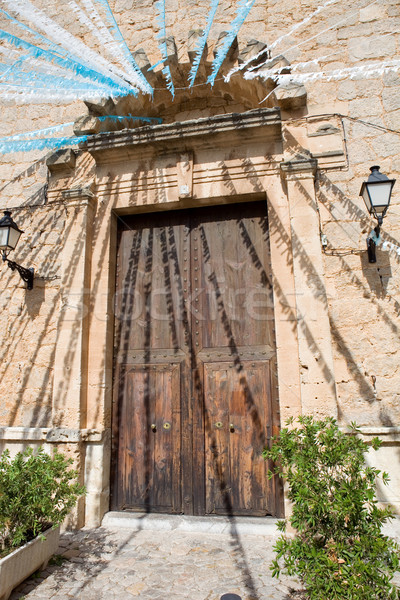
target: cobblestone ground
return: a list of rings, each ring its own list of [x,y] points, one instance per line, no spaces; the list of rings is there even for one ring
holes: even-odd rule
[[[264,536],[227,534],[189,533],[178,531],[158,531],[150,530],[134,531],[98,528],[62,534],[58,554],[47,568],[22,584],[11,595],[10,600],[63,600],[71,598],[85,600],[126,600],[139,598],[145,600],[219,600],[223,594],[235,594],[242,600],[283,600],[289,598],[289,590],[293,582],[271,579],[269,566],[273,553],[274,538]]]

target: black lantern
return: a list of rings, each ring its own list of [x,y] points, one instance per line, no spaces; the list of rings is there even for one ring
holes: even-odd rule
[[[371,263],[376,263],[376,246],[380,239],[380,228],[389,206],[391,198],[392,189],[396,180],[390,179],[379,171],[380,166],[372,166],[370,169],[371,173],[367,181],[362,183],[360,194],[363,198],[369,214],[377,219],[378,224],[374,229],[375,233],[367,238],[367,246],[369,261]]]
[[[10,211],[5,211],[3,216],[0,220],[0,250],[2,253],[2,258],[3,262],[6,262],[11,270],[17,270],[24,282],[26,282],[28,291],[29,290],[33,289],[34,269],[32,268],[25,268],[15,262],[8,259],[7,257],[10,251],[14,250],[23,231],[21,231],[13,220]]]
[[[3,255],[3,257],[8,255],[10,251],[14,250],[19,240],[21,234],[23,233],[18,227],[11,217],[10,211],[5,211],[3,216],[0,220],[0,250]]]

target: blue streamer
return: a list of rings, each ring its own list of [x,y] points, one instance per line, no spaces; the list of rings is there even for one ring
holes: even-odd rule
[[[4,154],[16,152],[23,152],[36,151],[46,149],[61,149],[59,148],[74,146],[86,141],[89,136],[53,138],[46,138],[42,139],[8,142],[9,141],[3,142],[0,138],[0,154]]]
[[[159,12],[157,19],[158,25],[159,23],[160,30],[156,37],[161,40],[159,45],[162,56],[163,62],[167,61],[166,29],[166,21],[165,4],[165,0],[157,0],[154,6]],[[162,70],[162,73],[165,75],[167,83],[167,87],[171,94],[174,99],[175,91],[171,73],[170,68],[167,64]]]
[[[237,14],[231,25],[224,42],[217,52],[217,54],[212,64],[212,71],[206,82],[213,85],[220,68],[239,30],[251,9],[255,2],[255,0],[242,0],[239,4],[237,10]]]
[[[4,15],[8,19],[24,31],[25,31],[34,36],[34,38],[45,43],[52,49],[54,53],[58,54],[61,56],[67,56],[80,63],[81,62],[77,57],[60,46],[59,46],[46,37],[34,30],[29,27],[12,16],[4,10],[0,8],[0,13]]]
[[[207,20],[207,24],[205,29],[202,35],[198,41],[196,47],[196,55],[191,68],[189,75],[189,87],[192,87],[194,83],[202,56],[214,19],[219,4],[219,0],[212,0]]]
[[[70,146],[78,144],[86,140],[89,136],[70,137],[52,138],[46,137],[50,134],[58,133],[63,130],[74,125],[74,121],[63,124],[33,131],[4,137],[0,138],[0,153],[37,150],[41,150],[47,148],[59,148],[63,146]],[[97,117],[98,120],[102,122],[109,120],[116,121],[130,120],[161,124],[163,120],[155,117],[135,116],[129,115],[125,116],[109,115]]]
[[[74,125],[74,121],[42,129],[32,131],[24,133],[7,136],[0,138],[0,143],[6,142],[23,141],[37,137],[53,133],[57,133],[65,129]]]
[[[96,71],[107,75],[108,68],[105,73],[100,68],[100,71],[96,64],[84,59],[84,53],[80,55],[77,55],[64,48],[58,44],[27,26],[15,18],[10,15],[4,10],[0,9],[2,13],[7,18],[24,31],[26,31],[40,41],[46,44],[51,50],[55,54],[61,57],[66,57],[77,63],[85,66]],[[120,75],[117,75],[113,73],[108,73],[111,79],[120,86],[125,84],[125,78]]]
[[[84,83],[80,81],[66,77],[59,77],[38,72],[28,72],[18,68],[17,63],[10,67],[0,76],[1,80],[0,85],[5,84],[12,86],[20,86],[28,88],[51,90],[57,91],[59,89],[75,90],[84,91],[98,91],[100,95],[104,95],[104,86],[92,82],[88,83]],[[0,71],[8,66],[0,62]]]
[[[119,28],[112,11],[107,0],[94,0],[95,3],[102,5],[106,12],[107,19],[111,26],[111,30],[113,33],[115,39],[121,44],[121,48],[126,58],[143,84],[144,91],[153,94],[154,90],[143,74],[133,57]]]
[[[68,58],[63,58],[50,51],[42,49],[0,29],[0,39],[7,41],[16,48],[28,50],[34,58],[43,59],[51,63],[66,69],[84,78],[100,83],[104,88],[104,95],[120,95],[137,94],[133,87],[123,87],[119,85],[112,79],[96,71]]]
[[[154,123],[161,124],[163,119],[154,117],[134,116],[130,115],[126,116],[121,116],[109,115],[107,116],[103,116],[97,117],[99,121],[104,122],[102,121],[111,120],[117,121],[130,120],[134,120],[134,121],[138,120],[150,123]]]

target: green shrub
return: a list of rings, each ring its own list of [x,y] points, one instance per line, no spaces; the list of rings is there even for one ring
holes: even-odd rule
[[[377,450],[382,442],[375,437],[370,444],[361,440],[357,435],[359,431],[353,423],[349,434],[341,432],[334,419],[315,420],[309,416],[298,418],[299,427],[295,427],[293,419],[289,420],[279,436],[274,438],[270,449],[265,449],[264,457],[275,462],[274,473],[286,479],[288,486],[288,495],[293,507],[289,522],[296,531],[293,537],[285,535],[286,521],[281,521],[278,526],[282,533],[274,548],[276,555],[271,567],[274,576],[279,577],[281,572],[299,577],[309,598],[313,600],[396,600],[400,598],[400,591],[392,583],[393,574],[399,569],[400,548],[394,540],[382,534],[381,526],[394,516],[390,508],[378,508],[375,492],[378,476],[386,485],[389,479],[387,474],[365,464],[365,454],[371,448]]]
[[[0,556],[4,555],[40,534],[50,526],[55,526],[63,521],[76,502],[79,496],[85,492],[84,487],[76,482],[77,473],[69,468],[73,460],[65,458],[63,454],[56,451],[51,458],[41,447],[35,453],[32,448],[28,448],[23,452],[18,453],[14,459],[10,458],[9,450],[5,450],[0,457]]]

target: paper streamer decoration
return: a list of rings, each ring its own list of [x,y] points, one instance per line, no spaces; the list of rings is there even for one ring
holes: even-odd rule
[[[166,29],[165,0],[157,0],[154,5],[159,12],[157,20],[160,30],[156,37],[161,41],[159,45],[162,56],[162,62],[166,63],[167,59]],[[169,65],[165,65],[162,72],[166,78],[167,83],[167,87],[171,93],[174,98],[175,92]],[[154,67],[157,65],[153,65],[153,69]]]
[[[69,52],[72,47],[74,50],[74,54],[79,56],[79,62],[88,67],[95,70],[112,79],[118,84],[123,85],[126,80],[126,74],[119,68],[107,60],[97,52],[93,50],[79,39],[71,34],[49,17],[42,11],[38,9],[28,0],[3,0],[3,2],[11,6],[13,10],[46,33],[46,37]],[[137,81],[129,83],[135,85]]]
[[[224,41],[220,48],[218,49],[217,54],[212,64],[212,71],[210,76],[208,77],[207,82],[213,85],[218,72],[223,62],[226,55],[242,25],[254,4],[255,0],[241,0],[238,5],[236,18],[232,22]]]
[[[46,61],[66,69],[86,79],[90,79],[101,84],[107,92],[103,95],[126,95],[133,92],[132,88],[125,85],[119,85],[112,76],[106,76],[99,72],[73,60],[67,57],[63,58],[59,56],[54,52],[40,48],[23,40],[0,29],[0,40],[4,40],[16,48],[29,51],[30,55],[38,59],[42,59]],[[51,79],[49,79],[49,85],[51,88]]]
[[[310,73],[281,74],[273,70],[260,70],[255,73],[247,72],[243,75],[245,79],[252,79],[256,77],[275,77],[277,83],[280,84],[295,81],[299,83],[303,83],[322,80],[327,81],[333,81],[347,78],[352,79],[356,79],[360,77],[369,77],[380,76],[389,71],[394,71],[396,72],[400,70],[400,60],[394,60],[392,61],[382,61],[365,65],[327,71],[309,72]]]
[[[111,26],[111,30],[116,40],[119,44],[119,47],[126,59],[127,65],[131,67],[131,73],[135,75],[137,79],[137,85],[143,91],[152,94],[154,90],[140,70],[130,51],[122,34],[118,26],[114,16],[107,0],[94,0],[97,4],[102,6],[105,10],[107,18]]]
[[[101,116],[96,118],[102,122],[107,120],[122,121],[126,120],[141,121],[146,122],[152,124],[156,123],[157,124],[162,124],[162,119],[157,117],[131,116],[133,115],[123,116],[107,115],[109,116]]]
[[[392,252],[396,254],[400,257],[400,246],[399,246],[387,241],[383,241],[381,248],[381,250],[386,251]]]
[[[74,121],[42,129],[36,130],[29,132],[11,135],[0,138],[0,143],[17,141],[26,140],[42,136],[46,136],[54,133],[58,133],[63,130],[74,125]]]
[[[75,122],[70,122],[47,128],[37,130],[25,133],[17,134],[0,138],[0,154],[15,152],[49,149],[58,149],[73,146],[85,141],[91,136],[64,136],[59,138],[47,136],[58,133],[63,130],[73,126]],[[126,120],[141,121],[152,124],[162,124],[162,119],[154,117],[136,116],[128,115],[124,116],[108,115],[97,117],[97,119],[102,122],[108,121],[121,122]]]
[[[78,137],[46,138],[31,140],[26,140],[10,142],[2,142],[0,139],[0,154],[19,152],[37,151],[47,149],[58,149],[77,145],[87,140],[89,136],[80,136]]]
[[[339,26],[344,24],[353,17],[358,15],[358,8],[357,11],[347,12],[345,18],[337,21],[329,27],[306,39],[293,46],[289,47],[285,52],[295,49],[307,43],[323,34],[335,29],[339,28]],[[304,26],[306,24],[316,15],[336,1],[334,0],[328,0],[325,4],[318,8],[304,19],[301,23],[297,24],[286,34],[277,39],[270,47],[276,47],[281,41],[300,27]],[[232,69],[225,78],[225,81],[229,81],[230,77],[238,71],[247,69],[248,65],[252,62],[257,60],[264,53],[264,49],[261,52],[252,57],[241,65]],[[374,0],[364,8],[371,6],[379,0]],[[266,61],[278,58],[277,54]]]
[[[270,49],[274,48],[278,45],[286,38],[291,36],[294,32],[308,24],[311,20],[321,12],[325,10],[329,6],[338,2],[338,0],[327,0],[324,4],[320,6],[314,11],[306,17],[300,22],[294,25],[289,31],[278,38],[270,45]]]
[[[208,14],[207,23],[206,27],[202,35],[198,41],[196,47],[196,55],[191,68],[189,75],[189,87],[193,86],[206,43],[212,26],[219,3],[219,0],[212,0],[210,9]]]

